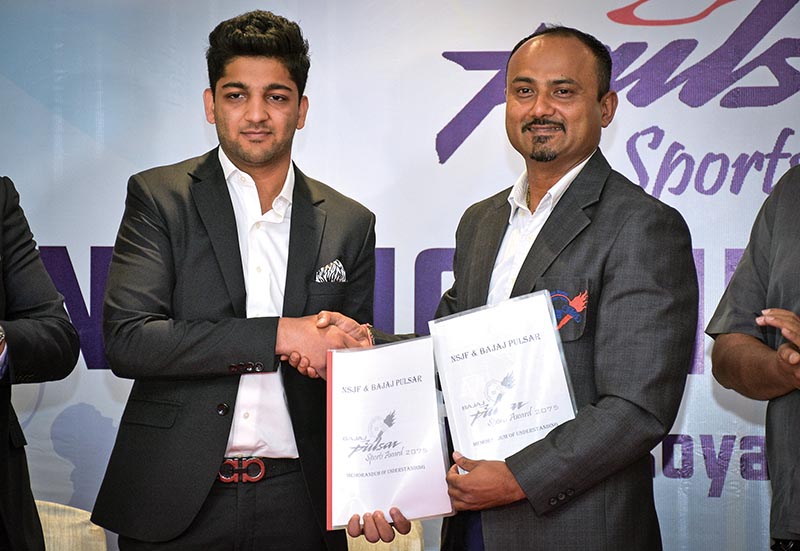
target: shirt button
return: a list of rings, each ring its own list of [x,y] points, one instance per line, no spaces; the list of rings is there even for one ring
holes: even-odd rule
[[[228,414],[230,410],[230,406],[225,403],[221,403],[216,406],[217,415],[224,416]]]
[[[260,266],[257,266],[256,268],[256,272],[259,273],[261,273],[262,269]]]
[[[250,415],[249,412],[245,412],[243,415],[244,418],[247,419],[248,419]]]

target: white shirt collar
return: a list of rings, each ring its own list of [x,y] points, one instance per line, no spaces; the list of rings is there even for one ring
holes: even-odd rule
[[[589,160],[595,154],[593,152],[564,175],[550,188],[542,199],[537,207],[546,207],[551,211]],[[528,187],[527,170],[522,173],[513,186],[509,196],[508,201],[511,206],[511,211],[509,217],[509,224],[513,219],[518,209],[521,209],[530,213],[527,203],[527,191]]]
[[[226,181],[231,185],[250,186],[255,187],[255,183],[252,177],[247,173],[237,168],[227,156],[221,146],[218,149],[219,159]],[[272,209],[277,216],[282,219],[291,205],[295,180],[294,164],[292,162],[281,190],[277,197],[273,200]]]

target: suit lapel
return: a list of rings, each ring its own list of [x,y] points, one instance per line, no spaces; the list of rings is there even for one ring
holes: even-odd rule
[[[295,172],[295,185],[293,194],[289,250],[283,309],[283,316],[296,317],[304,315],[309,280],[316,265],[326,219],[326,212],[316,206],[325,200],[317,194],[301,171],[293,165]]]
[[[478,220],[472,258],[465,263],[472,266],[468,279],[468,293],[466,299],[466,308],[473,308],[486,304],[491,277],[498,252],[507,228],[510,211],[510,206],[507,200],[508,193],[504,191],[493,198],[492,208],[486,210],[482,218]]]
[[[525,260],[512,290],[511,297],[519,296],[531,292],[537,279],[541,277],[558,255],[590,224],[591,220],[584,210],[599,200],[604,184],[611,170],[602,153],[598,150],[584,167],[566,191],[548,218],[534,242]]]
[[[214,149],[202,159],[195,170],[189,173],[195,180],[191,188],[191,193],[200,216],[211,242],[212,248],[220,267],[236,317],[246,317],[246,296],[235,216],[222,169],[218,159],[217,149]]]

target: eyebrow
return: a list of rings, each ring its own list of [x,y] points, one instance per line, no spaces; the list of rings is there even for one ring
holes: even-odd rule
[[[573,79],[569,78],[564,78],[562,79],[558,79],[547,81],[547,84],[552,85],[562,85],[567,84],[576,85],[579,83]],[[520,83],[533,84],[537,80],[531,77],[519,76],[514,78],[511,82],[514,83]]]
[[[264,91],[285,90],[293,93],[294,89],[287,85],[279,83],[272,83],[263,88]],[[236,81],[226,83],[221,86],[222,89],[240,89],[249,90],[251,87],[244,83]]]

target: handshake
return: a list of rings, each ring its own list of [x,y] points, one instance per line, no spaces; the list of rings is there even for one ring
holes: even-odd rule
[[[276,352],[283,361],[287,361],[302,374],[312,378],[327,379],[327,351],[331,349],[354,348],[364,348],[372,346],[373,342],[371,331],[367,324],[359,324],[354,320],[337,312],[321,311],[319,314],[297,318],[279,318],[276,345]]]
[[[318,315],[299,318],[280,318],[276,343],[276,351],[283,361],[287,361],[301,373],[311,378],[321,378],[325,380],[327,376],[327,351],[331,349],[352,348],[365,348],[374,345],[369,325],[359,324],[354,320],[337,312],[321,311]],[[351,537],[358,537],[362,534],[371,544],[380,541],[389,542],[393,540],[395,533],[406,534],[411,531],[411,523],[398,508],[390,508],[389,518],[381,511],[352,516],[346,529]]]

